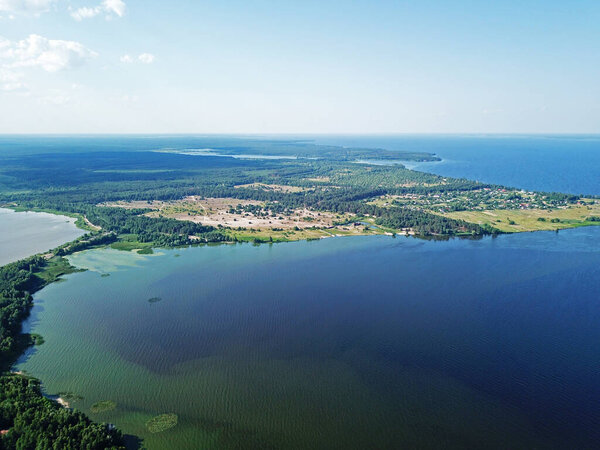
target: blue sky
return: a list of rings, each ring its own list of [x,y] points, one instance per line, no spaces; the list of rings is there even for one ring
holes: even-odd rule
[[[0,0],[0,133],[455,133],[600,132],[600,1],[342,1],[276,1],[40,0]]]

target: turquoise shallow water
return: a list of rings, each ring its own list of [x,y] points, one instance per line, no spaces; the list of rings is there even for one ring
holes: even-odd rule
[[[0,266],[4,265],[35,254],[49,250],[67,242],[72,241],[86,232],[74,226],[75,219],[63,216],[44,213],[24,212],[16,212],[10,209],[0,208]]]
[[[160,251],[150,256],[104,249],[73,255],[72,263],[90,270],[70,275],[36,294],[36,305],[27,327],[45,336],[46,343],[25,355],[17,367],[41,378],[48,393],[72,392],[84,398],[72,404],[97,419],[115,423],[128,433],[140,435],[148,448],[411,448],[469,447],[518,448],[586,447],[600,438],[596,424],[600,418],[600,389],[597,384],[598,360],[595,344],[600,338],[598,294],[600,290],[600,228],[587,228],[554,233],[521,234],[478,240],[423,241],[410,238],[373,237],[341,238],[273,245],[229,245]],[[145,421],[164,412],[178,414],[177,426],[155,435],[146,430]],[[116,410],[92,414],[91,405],[104,399],[117,402]]]

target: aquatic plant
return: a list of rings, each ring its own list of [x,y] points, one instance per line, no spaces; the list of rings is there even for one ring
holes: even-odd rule
[[[90,409],[92,413],[98,413],[110,411],[116,409],[117,404],[113,401],[108,400],[104,401],[100,401],[93,404]]]
[[[67,402],[70,403],[81,400],[83,400],[84,397],[81,396],[72,392],[62,392],[58,393],[58,396]]]
[[[38,334],[30,334],[31,343],[34,345],[38,346],[44,344],[45,340],[44,340],[43,336],[42,336]]]
[[[146,426],[148,430],[152,433],[157,433],[165,431],[176,426],[178,421],[178,417],[177,414],[171,413],[169,414],[163,414],[155,417],[146,422]]]

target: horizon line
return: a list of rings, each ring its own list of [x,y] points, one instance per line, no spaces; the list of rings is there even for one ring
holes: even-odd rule
[[[250,132],[177,132],[76,132],[72,133],[68,132],[54,132],[50,133],[44,132],[18,133],[0,133],[0,137],[23,137],[27,136],[36,137],[42,137],[47,136],[52,137],[117,136],[150,136],[154,137],[163,136],[194,136],[198,137],[209,136],[235,136],[239,137],[248,136],[361,136],[600,136],[600,131],[595,132],[301,132],[297,133],[291,132],[278,132],[274,133]]]

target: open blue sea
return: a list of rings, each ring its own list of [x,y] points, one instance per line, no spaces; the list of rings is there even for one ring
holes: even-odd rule
[[[447,176],[470,179],[526,189],[590,195],[600,195],[600,135],[439,135],[398,135],[396,136],[316,136],[312,138],[318,143],[356,147],[375,147],[401,151],[422,151],[434,153],[442,158],[442,162],[416,163],[406,163],[406,167]]]

